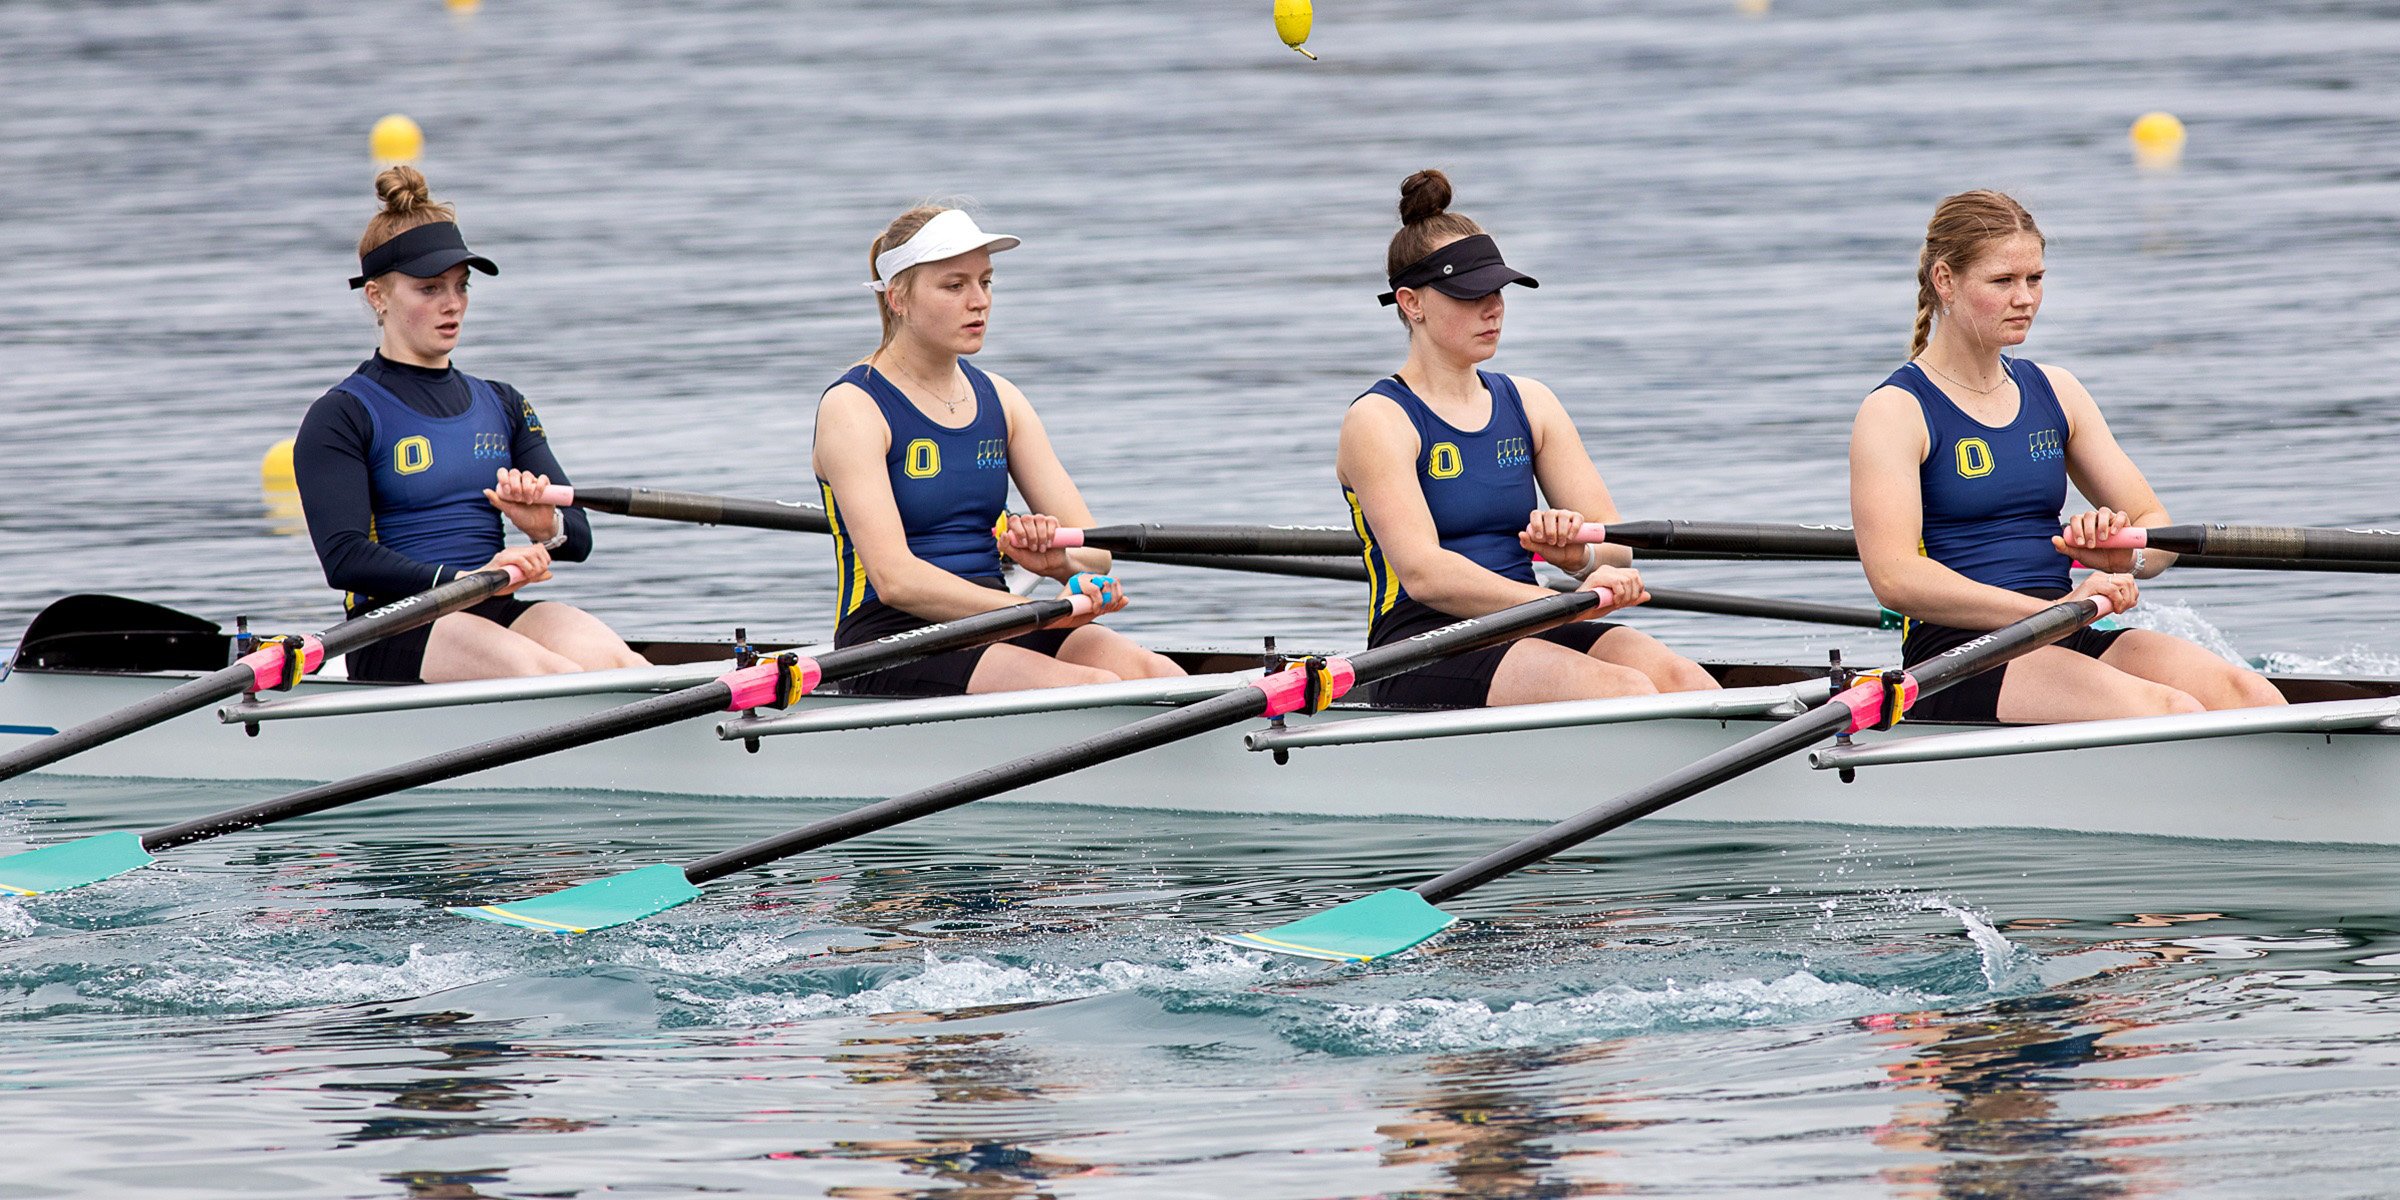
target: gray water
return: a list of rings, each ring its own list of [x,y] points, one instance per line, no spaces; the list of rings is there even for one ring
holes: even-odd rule
[[[925,196],[972,195],[987,226],[1015,233],[984,364],[1024,386],[1101,520],[1339,520],[1329,461],[1342,404],[1403,354],[1375,295],[1398,179],[1433,164],[1542,289],[1513,295],[1500,365],[1561,392],[1628,517],[1843,521],[1849,415],[1906,348],[1916,234],[1936,197],[1972,185],[2011,189],[2050,234],[2049,300],[2027,353],[2077,372],[2179,519],[2393,526],[2390,338],[2400,314],[2400,21],[2382,4],[1778,3],[1762,18],[1725,3],[1322,4],[1312,65],[1280,46],[1258,4],[488,4],[465,17],[411,3],[5,4],[0,26],[0,630],[68,591],[123,591],[207,615],[315,628],[335,613],[304,541],[261,498],[256,461],[375,341],[346,277],[371,200],[367,126],[399,110],[428,130],[427,173],[504,275],[478,284],[460,364],[525,389],[576,479],[803,498],[814,394],[872,343],[864,245],[890,214]],[[2344,848],[1652,824],[1469,900],[1466,932],[1394,967],[1342,974],[1261,961],[1201,938],[1452,865],[1513,831],[1475,823],[1326,824],[988,806],[736,882],[652,925],[569,945],[451,922],[430,908],[706,851],[795,822],[790,810],[677,799],[629,821],[622,800],[501,795],[382,806],[193,849],[172,866],[66,898],[0,904],[0,1196],[781,1194],[1029,1196],[2393,1194],[2389,856]],[[820,539],[598,519],[600,552],[547,587],[634,632],[822,636],[833,593]],[[2374,576],[2185,572],[2146,588],[2147,620],[2294,669],[2400,670],[2388,585]],[[1353,587],[1147,567],[1119,625],[1157,644],[1358,637]],[[164,821],[247,798],[223,787],[34,779],[0,796],[0,848]],[[1798,660],[1894,651],[1888,636],[1657,614],[1643,623],[1696,655]],[[1855,567],[1665,563],[1650,575],[1672,585],[1863,603]],[[2123,132],[2147,109],[2176,111],[2193,133],[2179,171],[2136,171]]]

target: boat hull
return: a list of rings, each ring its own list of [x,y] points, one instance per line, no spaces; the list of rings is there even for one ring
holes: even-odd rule
[[[2006,827],[2207,838],[2400,844],[2400,739],[2384,733],[2279,734],[1865,769],[1849,784],[1793,755],[1672,808],[1669,818],[1718,822],[1812,822],[1899,828]],[[1250,726],[1221,731],[1044,782],[997,801],[1367,819],[1394,816],[1551,821],[1639,785],[1765,727],[1763,720],[1676,720],[1295,750],[1283,766],[1241,744]],[[459,778],[435,787],[537,789],[618,794],[871,799],[894,795],[1115,727],[1160,710],[1156,705],[1118,707],[765,738],[757,754],[717,738],[709,718]],[[256,738],[199,711],[0,785],[0,801],[39,799],[45,778],[62,775],[240,781],[339,779],[614,706],[634,697],[616,694],[268,722]],[[188,674],[18,671],[0,677],[0,752],[188,679]],[[1351,720],[1383,714],[1371,708],[1340,708],[1309,720]],[[327,680],[302,685],[300,695],[375,686]],[[805,708],[876,702],[827,696],[801,700]],[[1859,740],[1947,731],[1917,724]]]

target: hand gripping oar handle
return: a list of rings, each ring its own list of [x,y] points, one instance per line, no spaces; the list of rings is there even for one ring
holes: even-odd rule
[[[1818,708],[1689,765],[1648,786],[1623,795],[1412,889],[1429,904],[1449,899],[1559,853],[1828,737],[1885,723],[1886,716],[1973,675],[2050,644],[2108,613],[2109,601],[2098,596],[2056,604],[2014,624],[1964,643],[1895,678],[1887,676],[1846,689]]]
[[[1246,720],[1321,708],[1356,686],[1572,621],[1599,602],[1595,593],[1555,595],[1486,616],[1462,621],[1342,659],[1308,660],[1215,697],[963,777],[819,821],[793,831],[705,858],[681,868],[685,880],[695,885],[813,849]]]
[[[664,726],[714,712],[786,705],[824,680],[836,680],[908,663],[935,654],[1008,637],[1094,610],[1092,598],[1080,595],[1011,606],[830,651],[814,659],[787,653],[726,674],[704,684],[407,763],[144,833],[141,845],[156,850],[330,809],[413,787]]]
[[[54,734],[0,757],[0,780],[14,777],[241,693],[291,687],[326,660],[420,626],[481,601],[524,578],[513,568],[474,572],[314,634],[262,637],[260,647],[224,668],[176,686],[154,696]]]
[[[2149,548],[2228,559],[2279,560],[2295,565],[2316,563],[2379,564],[2400,570],[2400,531],[2208,524],[2125,529],[2100,543],[2103,548]]]

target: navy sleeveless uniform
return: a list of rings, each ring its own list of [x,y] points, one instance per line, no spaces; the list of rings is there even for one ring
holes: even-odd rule
[[[294,442],[294,471],[312,537],[329,583],[345,590],[345,611],[352,616],[449,581],[488,562],[504,546],[503,515],[482,494],[502,466],[524,469],[569,482],[549,448],[539,420],[516,390],[448,367],[435,369],[395,363],[378,354],[313,404]],[[414,683],[420,676],[431,626],[425,626],[350,653],[346,666],[351,678]],[[591,540],[587,515],[572,509],[560,511],[567,543],[552,553],[558,561],[579,561],[588,556]],[[490,598],[466,610],[507,627],[534,605],[508,595]]]
[[[1460,431],[1432,411],[1397,375],[1379,381],[1356,401],[1375,394],[1391,399],[1415,426],[1420,444],[1415,471],[1442,546],[1501,576],[1534,585],[1532,556],[1517,539],[1538,504],[1529,422],[1513,379],[1502,373],[1477,371],[1491,399],[1491,416],[1480,431]],[[1344,496],[1363,549],[1369,583],[1371,648],[1406,639],[1459,620],[1409,596],[1370,526],[1356,493],[1345,486]],[[1372,700],[1394,706],[1471,707],[1486,704],[1490,683],[1510,645],[1501,645],[1445,659],[1374,685]],[[1586,620],[1530,636],[1585,654],[1615,623]]]
[[[976,400],[975,418],[965,428],[951,429],[928,419],[888,378],[865,363],[853,367],[836,382],[860,387],[875,402],[891,434],[885,459],[892,492],[911,553],[923,561],[981,586],[1004,590],[1004,562],[992,530],[1006,508],[1009,487],[1007,417],[989,375],[964,360],[958,361]],[[831,483],[817,479],[831,526],[837,573],[836,647],[859,644],[935,623],[883,603],[876,594],[846,527]],[[844,681],[840,690],[846,694],[916,696],[963,694],[986,647],[972,647]],[[1039,630],[1007,642],[1054,657],[1072,630]]]
[[[2057,600],[2071,591],[2070,558],[2052,546],[2068,486],[2065,449],[2069,423],[2047,375],[2032,361],[2003,357],[2003,363],[2021,396],[2015,418],[2005,427],[1988,426],[1965,413],[1913,361],[1896,370],[1883,383],[1908,391],[1918,402],[1929,433],[1929,452],[1918,468],[1923,515],[1921,553],[1975,581],[2047,600]],[[1914,705],[1909,715],[1914,720],[1993,721],[2007,665],[1978,674]],[[1911,667],[1988,632],[1957,629],[1910,619],[1904,628],[1903,661]],[[2097,659],[2124,631],[2085,628],[2054,644]]]

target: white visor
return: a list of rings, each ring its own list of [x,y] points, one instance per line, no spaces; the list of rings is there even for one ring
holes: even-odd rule
[[[987,233],[963,210],[946,209],[929,220],[905,242],[878,255],[875,260],[876,273],[881,277],[863,284],[878,293],[887,291],[890,281],[909,268],[923,263],[942,261],[982,248],[996,252],[1018,247],[1022,240],[1012,235]]]

